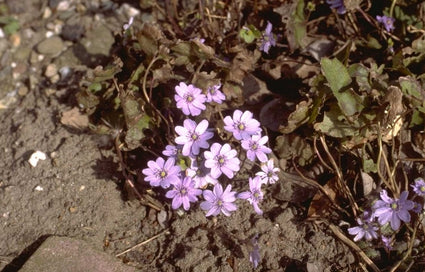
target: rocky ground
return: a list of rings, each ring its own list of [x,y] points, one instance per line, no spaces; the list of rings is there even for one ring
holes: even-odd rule
[[[115,33],[122,31],[122,25],[132,16],[137,15],[146,23],[155,19],[147,12],[143,12],[127,3],[98,0],[69,0],[59,1],[21,0],[0,1],[4,14],[16,19],[20,27],[13,34],[3,33],[0,39],[0,122],[1,126],[0,141],[0,270],[17,271],[23,263],[46,238],[53,235],[78,238],[87,242],[97,249],[115,256],[137,244],[159,234],[156,238],[146,244],[119,256],[122,262],[141,271],[249,271],[253,267],[249,261],[250,239],[258,233],[262,257],[258,271],[350,271],[355,258],[348,248],[319,224],[305,220],[299,204],[289,202],[287,197],[267,199],[263,205],[265,214],[262,218],[252,214],[248,203],[231,218],[209,219],[200,209],[180,217],[167,206],[161,212],[143,205],[136,200],[129,200],[124,189],[124,179],[119,172],[119,164],[108,137],[91,134],[83,125],[67,122],[63,117],[77,106],[75,96],[87,70],[106,63],[110,57]],[[27,161],[36,150],[46,154],[46,159],[33,166]]]

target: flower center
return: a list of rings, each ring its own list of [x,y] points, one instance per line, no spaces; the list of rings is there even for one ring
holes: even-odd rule
[[[187,193],[187,192],[186,188],[182,188],[180,191],[181,196],[182,195],[186,195]]]
[[[194,99],[195,98],[191,95],[187,95],[186,97],[186,101],[188,102],[192,102]]]
[[[194,141],[198,140],[199,136],[195,133],[194,132],[191,136],[191,139]]]
[[[267,175],[267,177],[271,178],[272,176],[273,178],[273,173],[272,172],[268,172]]]
[[[217,200],[217,204],[220,208],[223,204],[223,201],[220,199],[221,200]]]
[[[161,178],[162,178],[166,177],[167,173],[167,171],[166,173],[163,169],[159,174]]]
[[[220,156],[217,157],[217,160],[220,166],[222,166],[225,162],[225,158],[224,157],[220,155]]]
[[[395,210],[398,209],[398,204],[396,203],[392,203],[391,205],[391,209]]]
[[[253,151],[257,150],[258,147],[257,143],[252,143],[251,146],[251,150],[255,150]]]
[[[425,186],[421,186],[420,189],[421,192],[425,192]]]
[[[238,129],[240,130],[244,130],[245,129],[245,125],[243,123],[239,123],[237,126]]]

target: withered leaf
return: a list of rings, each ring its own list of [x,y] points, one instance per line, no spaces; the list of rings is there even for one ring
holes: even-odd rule
[[[61,116],[60,122],[65,125],[68,126],[79,129],[83,129],[88,127],[89,121],[88,116],[81,113],[77,107],[74,107],[74,108],[68,111],[62,113],[62,118]]]

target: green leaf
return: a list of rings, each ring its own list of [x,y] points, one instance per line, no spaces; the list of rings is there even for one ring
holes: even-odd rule
[[[358,134],[359,129],[349,124],[345,119],[341,118],[343,115],[341,111],[336,107],[332,107],[330,111],[325,112],[323,117],[323,121],[315,124],[314,127],[317,130],[329,136],[337,138],[341,138],[353,136]]]
[[[247,27],[243,27],[239,32],[239,36],[247,43],[252,43],[256,38],[260,38],[261,37],[261,33],[256,27],[252,25],[248,25]]]
[[[304,0],[300,0],[297,4],[295,11],[292,14],[292,16],[294,24],[294,34],[295,40],[298,46],[302,47],[303,49],[306,45],[305,39],[307,31],[306,26],[306,22],[304,14],[304,9],[305,5]]]
[[[352,116],[357,113],[361,112],[364,107],[362,104],[362,98],[355,93],[352,89],[345,89],[352,81],[347,69],[338,59],[334,59],[322,58],[321,63],[322,69],[325,76],[335,97],[336,98],[341,109],[346,116]]]

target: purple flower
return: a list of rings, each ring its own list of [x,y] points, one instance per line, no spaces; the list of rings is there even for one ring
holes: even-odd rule
[[[185,115],[189,115],[196,116],[200,114],[202,110],[204,110],[207,108],[204,104],[206,100],[206,96],[203,94],[201,89],[197,88],[191,84],[187,86],[183,81],[177,86],[175,88],[176,93],[175,98],[176,102],[176,106],[182,110]]]
[[[266,162],[268,159],[266,154],[267,154],[271,153],[271,149],[265,146],[265,143],[269,142],[268,141],[268,136],[263,136],[262,138],[260,134],[254,134],[256,135],[252,135],[250,139],[246,139],[241,141],[241,145],[246,151],[247,149],[247,156],[249,160],[254,161],[256,156],[258,158],[260,162]]]
[[[207,120],[203,120],[198,124],[194,121],[187,118],[184,122],[184,126],[176,126],[175,129],[179,136],[175,138],[175,143],[183,145],[182,153],[184,156],[188,156],[192,154],[194,155],[198,155],[200,151],[200,148],[208,148],[209,146],[207,140],[211,139],[214,135],[212,132],[206,131],[209,124]]]
[[[208,87],[206,95],[206,102],[210,103],[213,101],[219,104],[220,104],[225,100],[225,96],[219,89],[221,88],[221,84],[218,84],[211,87]]]
[[[217,216],[220,212],[229,217],[231,212],[236,210],[237,206],[233,203],[236,199],[236,192],[230,190],[232,185],[228,184],[224,192],[223,191],[222,185],[218,183],[214,186],[213,191],[209,190],[203,190],[203,196],[206,201],[201,202],[200,206],[202,210],[208,211],[206,215],[207,217],[212,215]]]
[[[392,243],[392,241],[391,237],[381,236],[381,239],[384,245],[388,250],[392,250],[393,249],[391,245]]]
[[[173,145],[167,145],[165,150],[162,151],[162,153],[164,156],[171,157],[175,159],[177,159],[178,153],[180,149],[181,151],[181,146],[178,147]]]
[[[166,193],[166,198],[172,198],[172,209],[178,209],[182,204],[185,211],[189,210],[190,206],[190,202],[194,202],[198,201],[197,195],[202,194],[202,190],[195,188],[195,183],[190,177],[186,177],[178,182],[174,184],[174,188]]]
[[[365,211],[362,217],[363,218],[357,218],[357,222],[359,226],[350,228],[349,227],[348,231],[350,235],[356,235],[353,240],[357,241],[363,238],[363,237],[367,240],[369,241],[373,239],[377,239],[378,237],[377,233],[378,227],[374,226],[373,227],[372,219],[374,219],[370,216],[369,212]]]
[[[210,149],[212,151],[205,151],[204,156],[206,160],[205,163],[205,167],[210,168],[212,177],[217,179],[223,173],[229,178],[233,178],[235,172],[239,171],[240,167],[240,161],[236,156],[238,151],[231,149],[231,145],[227,144],[222,145],[218,143],[214,143]]]
[[[411,186],[416,194],[420,196],[425,196],[425,182],[422,178],[418,178],[416,179],[415,180],[415,184]]]
[[[247,200],[253,205],[254,209],[257,214],[262,215],[263,211],[259,208],[258,203],[263,200],[263,194],[261,190],[261,184],[262,186],[261,178],[257,176],[253,178],[249,177],[249,183],[250,191],[243,192],[238,194],[238,198]]]
[[[233,114],[233,118],[226,116],[223,120],[225,124],[224,129],[228,131],[233,133],[233,135],[237,140],[248,139],[253,135],[261,132],[260,124],[257,120],[253,118],[253,113],[249,111],[243,112],[239,110],[235,110]]]
[[[151,186],[160,186],[165,189],[169,187],[171,183],[172,185],[180,182],[179,174],[181,170],[180,166],[176,166],[174,158],[169,158],[165,162],[163,158],[159,157],[156,161],[151,160],[147,162],[148,168],[142,169],[142,173],[146,176],[144,180],[150,183]]]
[[[412,210],[414,212],[418,214],[420,214],[422,211],[422,205],[420,203],[414,202],[413,201],[414,206]]]
[[[264,163],[261,165],[261,169],[262,171],[257,172],[255,175],[260,177],[262,182],[262,183],[266,184],[268,183],[273,184],[279,179],[277,174],[275,173],[279,172],[279,168],[274,168],[274,161],[271,159],[266,162],[268,163]]]
[[[258,266],[261,257],[259,251],[258,239],[258,235],[255,235],[251,240],[252,248],[252,252],[251,250],[249,256],[251,262],[253,263],[254,269]]]
[[[386,190],[384,190],[379,194],[382,200],[378,200],[374,205],[374,216],[378,217],[378,221],[381,226],[389,222],[393,230],[399,229],[400,225],[400,220],[404,222],[410,222],[411,217],[408,211],[413,209],[414,205],[413,201],[407,200],[408,195],[408,191],[403,191],[400,196],[400,199],[393,199],[389,197]]]
[[[329,4],[331,9],[337,9],[337,13],[340,14],[344,14],[346,13],[346,9],[343,0],[326,0],[327,4]]]
[[[394,18],[383,15],[384,16],[376,16],[376,19],[378,22],[383,24],[387,32],[390,32],[395,29],[394,24],[395,20]]]
[[[262,36],[261,42],[262,42],[260,46],[260,50],[268,54],[268,52],[271,46],[275,46],[276,44],[276,43],[272,30],[273,25],[268,21],[267,20],[267,25],[265,30]]]
[[[218,182],[217,179],[216,179],[211,176],[211,172],[210,169],[206,168],[204,164],[204,161],[198,162],[197,160],[193,159],[192,160],[190,168],[186,168],[186,175],[192,177],[195,183],[195,187],[198,188],[202,188],[210,184],[214,185]]]

